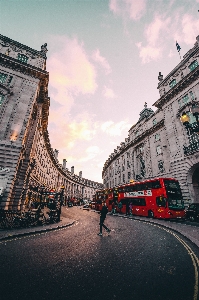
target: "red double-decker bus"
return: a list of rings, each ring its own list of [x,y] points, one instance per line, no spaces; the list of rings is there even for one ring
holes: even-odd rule
[[[185,210],[182,195],[181,189],[179,183],[176,179],[172,178],[154,178],[156,179],[147,180],[140,182],[136,182],[124,185],[118,188],[118,202],[117,211],[124,213],[126,212],[126,205],[132,204],[132,215],[146,216],[156,218],[170,219],[175,218],[185,218]]]
[[[95,209],[97,210],[101,210],[102,208],[102,203],[105,199],[105,190],[98,190],[97,192],[96,190],[95,199]]]
[[[109,212],[112,211],[113,207],[113,202],[115,207],[118,199],[118,189],[117,187],[111,188],[105,191],[105,197],[106,205],[108,209]]]

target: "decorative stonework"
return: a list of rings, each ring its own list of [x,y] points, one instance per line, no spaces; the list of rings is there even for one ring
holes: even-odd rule
[[[45,70],[46,62],[47,44],[42,45],[41,51],[34,50],[19,43],[0,35],[0,73],[2,74],[4,82],[0,84],[0,93],[4,98],[0,106],[0,164],[1,168],[6,168],[10,170],[3,178],[0,168],[0,207],[16,209],[23,208],[29,201],[38,199],[42,188],[49,190],[53,188],[58,192],[64,187],[64,197],[85,197],[91,200],[96,189],[102,188],[102,184],[78,176],[70,172],[60,164],[51,146],[47,128],[50,102],[48,95],[48,91],[49,73]],[[23,55],[28,56],[27,62]],[[19,52],[22,56],[18,57]]]
[[[173,177],[179,180],[182,189],[184,200],[187,205],[191,201],[199,202],[198,193],[192,182],[192,176],[199,173],[199,137],[197,133],[189,133],[179,120],[183,111],[190,113],[189,109],[193,103],[199,103],[199,35],[194,47],[186,54],[181,62],[164,78],[160,71],[158,78],[159,82],[158,87],[160,93],[160,97],[153,105],[158,109],[154,112],[149,110],[149,116],[146,115],[148,109],[146,104],[140,115],[138,122],[130,128],[128,138],[116,148],[105,163],[102,173],[105,187],[108,188],[112,187],[112,182],[117,182],[117,184],[129,183],[128,169],[126,165],[121,163],[121,157],[125,160],[128,156],[128,152],[132,154],[131,173],[131,179],[136,180],[141,180],[158,177]],[[117,174],[113,174],[109,172],[117,163],[118,171],[123,167],[123,177]],[[139,148],[142,144],[143,148],[142,153],[138,153]],[[199,179],[197,189],[199,190]],[[194,63],[193,67],[189,66]]]

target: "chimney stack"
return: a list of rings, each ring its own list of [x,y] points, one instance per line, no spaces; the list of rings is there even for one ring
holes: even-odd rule
[[[66,161],[67,163],[66,159],[63,159],[63,168],[66,169]]]

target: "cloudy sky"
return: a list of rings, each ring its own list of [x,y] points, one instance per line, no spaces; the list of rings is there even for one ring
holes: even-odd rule
[[[148,106],[155,110],[152,105],[159,97],[157,88],[159,71],[165,76],[181,61],[175,45],[177,39],[180,46],[182,56],[194,45],[196,38],[199,33],[199,0],[37,0],[0,0],[0,33],[34,49],[39,50],[42,44],[47,43],[48,47],[47,71],[50,73],[49,94],[51,101],[48,128],[52,147],[58,149],[60,164],[66,157],[68,170],[74,165],[76,175],[82,170],[84,178],[102,182],[102,168],[107,158],[120,143],[124,141],[128,134],[130,127],[138,121],[139,115],[146,101]]]

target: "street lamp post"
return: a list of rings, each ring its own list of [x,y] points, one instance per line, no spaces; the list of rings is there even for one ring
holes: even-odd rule
[[[199,133],[199,108],[196,104],[192,104],[192,106],[190,110],[192,113],[194,117],[195,115],[196,120],[196,124],[190,124],[190,119],[188,115],[187,116],[186,112],[183,112],[181,117],[180,120],[186,128],[188,132],[192,133],[197,132],[195,133]]]
[[[64,192],[65,186],[62,185],[61,187],[60,200],[60,204],[63,205]]]
[[[41,186],[40,195],[40,206],[42,202],[43,191],[45,187],[43,186]]]

